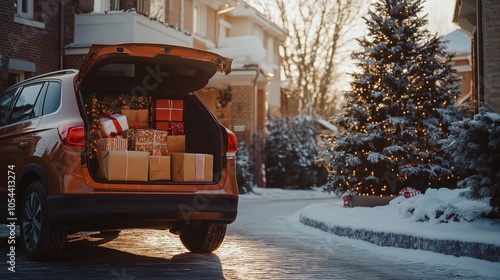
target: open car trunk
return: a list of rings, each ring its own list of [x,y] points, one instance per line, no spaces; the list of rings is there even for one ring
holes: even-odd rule
[[[138,183],[145,185],[200,184],[214,184],[220,181],[223,167],[223,144],[227,137],[226,132],[203,103],[193,91],[204,87],[217,71],[229,73],[231,60],[211,53],[182,47],[152,44],[124,44],[110,46],[93,44],[75,81],[84,109],[86,118],[87,152],[87,167],[91,176],[95,181],[108,184],[113,183]],[[165,165],[166,158],[170,161],[170,165]],[[169,167],[170,176],[164,172]],[[181,177],[173,174],[181,172]],[[187,154],[196,156],[187,158]]]

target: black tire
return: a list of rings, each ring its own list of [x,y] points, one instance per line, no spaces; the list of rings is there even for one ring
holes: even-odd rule
[[[21,218],[20,231],[22,247],[25,254],[30,260],[37,261],[45,261],[53,259],[61,254],[66,241],[66,232],[63,226],[50,224],[48,220],[46,193],[44,186],[40,181],[34,181],[28,187],[24,196],[21,209]]]
[[[180,235],[180,239],[185,248],[194,253],[210,253],[218,249],[222,243],[224,239],[226,231],[227,225],[223,224],[203,224],[198,226],[192,225],[188,226]]]

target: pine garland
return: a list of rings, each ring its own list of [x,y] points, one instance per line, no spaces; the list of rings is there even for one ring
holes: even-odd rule
[[[87,111],[87,115],[90,121],[88,137],[89,142],[91,151],[90,152],[90,158],[94,158],[97,153],[97,141],[100,137],[100,123],[99,119],[102,114],[104,109],[102,104],[100,104],[95,93],[89,97],[90,101],[85,103],[86,111]]]
[[[120,96],[119,99],[122,106],[122,109],[149,109],[151,105],[151,96],[146,97],[140,96],[129,95],[125,96]]]

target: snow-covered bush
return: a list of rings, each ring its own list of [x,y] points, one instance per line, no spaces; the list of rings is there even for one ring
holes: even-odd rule
[[[250,160],[249,153],[248,145],[244,142],[238,143],[238,148],[236,156],[236,176],[240,194],[244,194],[248,193],[253,192],[253,187],[255,186],[254,177],[252,170],[253,170],[255,166],[254,162]]]
[[[312,117],[304,114],[292,118],[281,117],[270,120],[267,127],[266,144],[266,179],[268,187],[289,188],[295,188],[306,189],[324,183],[326,176],[324,170],[314,162],[318,154],[318,148],[316,138],[318,132]]]
[[[464,196],[471,199],[480,200],[486,198],[490,198],[490,204],[493,208],[492,213],[500,214],[500,115],[487,106],[482,106],[479,111],[472,119],[468,118],[454,123],[448,138],[442,141],[443,147],[451,156],[457,162],[464,163],[469,170],[469,174],[465,174],[466,178],[457,183],[459,188],[467,188],[468,192],[464,192]]]
[[[278,118],[270,119],[267,125],[267,129],[265,151],[266,181],[266,185],[270,187],[283,187],[287,185],[287,170],[286,166],[289,159],[289,155],[293,152],[289,137],[290,129],[287,119],[284,117]]]
[[[391,200],[390,205],[397,207],[399,214],[401,218],[408,219],[413,222],[427,222],[436,224],[454,222],[471,222],[480,219],[491,209],[486,201],[482,202],[474,202],[461,199],[463,193],[469,191],[457,189],[453,190],[443,188],[439,189],[432,189],[428,188],[425,194],[421,194],[407,199],[401,196]]]

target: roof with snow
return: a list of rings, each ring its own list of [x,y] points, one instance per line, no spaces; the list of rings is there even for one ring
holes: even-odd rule
[[[226,37],[220,39],[219,46],[220,47],[210,50],[224,56],[233,58],[232,69],[245,68],[245,65],[250,65],[254,64],[267,73],[273,73],[273,66],[266,61],[266,51],[262,45],[262,41],[256,36],[247,35],[249,36]]]
[[[317,118],[316,121],[323,127],[333,132],[338,132],[338,128],[334,125],[328,121],[321,118]]]
[[[462,55],[471,53],[471,39],[465,32],[460,29],[458,29],[454,31],[443,36],[441,40],[444,42],[448,41],[446,45],[447,46],[446,50],[450,53],[454,53],[458,55],[462,54]]]

